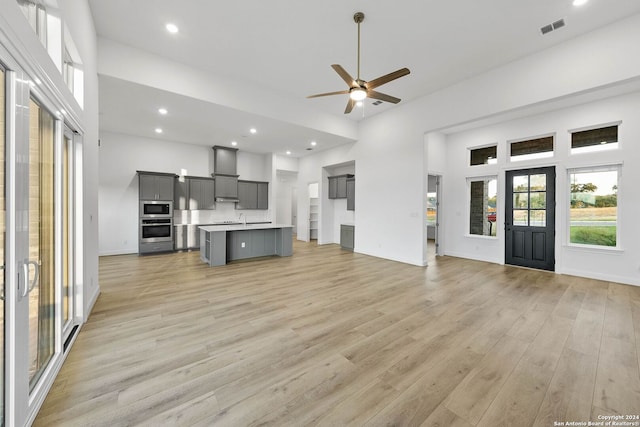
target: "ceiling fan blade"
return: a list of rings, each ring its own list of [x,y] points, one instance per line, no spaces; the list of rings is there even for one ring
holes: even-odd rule
[[[407,68],[403,68],[398,70],[365,83],[365,87],[368,89],[373,89],[396,79],[404,76],[409,74],[410,70]]]
[[[318,94],[307,96],[308,100],[310,98],[314,98],[326,96],[337,95],[344,94],[348,94],[349,92],[349,90],[342,90],[344,91],[339,91],[326,93]]]
[[[350,88],[353,87],[358,86],[354,78],[350,76],[348,72],[341,66],[338,64],[334,64],[330,66],[340,75],[340,76],[347,84]]]
[[[400,102],[401,100],[402,99],[398,98],[382,93],[371,90],[367,90],[367,97],[369,98],[381,100],[387,102],[396,104]]]
[[[345,109],[344,114],[349,114],[353,109],[356,104],[356,101],[350,98],[349,99],[347,105]]]

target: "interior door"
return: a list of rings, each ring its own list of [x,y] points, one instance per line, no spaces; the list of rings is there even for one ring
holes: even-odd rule
[[[540,168],[506,171],[505,232],[505,262],[509,264],[553,271],[555,267],[555,167]]]

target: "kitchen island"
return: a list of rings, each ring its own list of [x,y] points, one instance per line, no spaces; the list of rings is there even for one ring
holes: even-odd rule
[[[229,261],[251,258],[277,255],[282,256],[292,256],[292,225],[256,223],[258,224],[244,224],[200,226],[200,256],[202,261],[212,266],[219,266],[224,265]]]

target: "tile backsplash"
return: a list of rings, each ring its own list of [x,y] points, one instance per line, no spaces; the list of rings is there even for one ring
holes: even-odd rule
[[[271,221],[270,210],[237,210],[234,203],[216,203],[216,210],[174,210],[174,225],[197,224],[205,224],[224,221],[238,220],[241,213],[245,214],[247,222],[254,222]]]

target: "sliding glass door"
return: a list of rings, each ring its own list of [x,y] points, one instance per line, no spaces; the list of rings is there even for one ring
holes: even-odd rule
[[[5,263],[6,228],[5,215],[6,211],[5,200],[5,70],[0,66],[0,426],[5,426],[4,396],[5,382],[4,378],[5,356],[5,306],[4,302],[5,296]]]
[[[24,296],[28,298],[29,314],[29,388],[31,392],[47,367],[55,352],[55,318],[56,314],[55,293],[55,282],[56,270],[55,266],[54,163],[55,123],[54,116],[38,104],[33,98],[29,101],[29,181],[28,192],[29,208],[28,212],[29,224],[28,258],[24,270],[28,285],[24,291]]]
[[[45,93],[6,54],[0,47],[0,427],[7,425],[26,425],[32,422],[63,360],[64,343],[79,322],[75,309],[74,262],[74,161],[75,144],[79,144],[76,134],[68,128]]]

